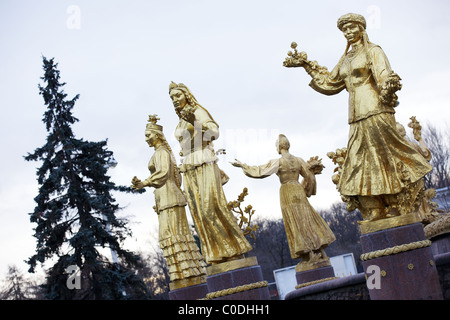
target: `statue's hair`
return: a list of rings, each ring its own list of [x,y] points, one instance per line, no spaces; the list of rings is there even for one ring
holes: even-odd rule
[[[283,134],[279,134],[278,142],[278,146],[282,148],[282,149],[289,150],[290,146],[290,143],[287,137]]]

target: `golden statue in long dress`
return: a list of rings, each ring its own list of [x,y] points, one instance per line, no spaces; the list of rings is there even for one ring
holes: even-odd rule
[[[193,237],[189,227],[185,210],[186,201],[181,188],[181,176],[177,167],[175,158],[169,145],[164,135],[162,126],[158,125],[156,116],[150,116],[145,133],[145,140],[155,151],[148,164],[148,168],[151,174],[148,178],[142,181],[135,176],[132,180],[132,187],[137,190],[147,187],[155,188],[154,192],[155,198],[155,209],[158,214],[159,224],[159,243],[168,265],[171,284],[171,290],[206,282],[206,264]]]
[[[316,194],[316,183],[315,174],[319,174],[322,171],[323,167],[320,161],[314,158],[308,163],[301,158],[293,156],[289,152],[290,143],[285,135],[280,135],[276,145],[278,153],[281,154],[281,158],[269,161],[267,164],[258,166],[250,166],[237,160],[231,164],[237,167],[241,167],[245,175],[252,178],[265,178],[275,173],[279,178],[281,183],[280,192],[280,202],[283,220],[292,259],[302,259],[296,269],[297,272],[312,269],[329,265],[329,258],[323,250],[330,244],[336,240],[335,236],[321,216],[316,212],[307,199],[312,195]],[[301,175],[303,178],[302,183],[298,182]]]
[[[344,201],[348,202],[351,209],[359,208],[364,218],[363,223],[415,212],[423,191],[419,181],[432,169],[427,160],[408,143],[396,130],[396,121],[394,116],[397,99],[396,91],[401,89],[400,78],[392,70],[384,51],[377,45],[370,42],[365,30],[366,24],[364,16],[351,13],[340,17],[337,24],[347,40],[347,47],[335,68],[330,72],[315,61],[309,61],[305,52],[297,53],[297,43],[292,43],[293,52],[288,52],[288,56],[283,63],[285,67],[303,67],[312,78],[310,85],[314,90],[326,95],[333,95],[345,90],[349,93],[348,120],[350,126],[346,157],[341,165],[337,187]]]
[[[179,118],[179,122],[175,130],[175,136],[181,147],[182,162],[180,169],[183,174],[183,184],[187,202],[201,243],[201,250],[207,264],[215,264],[243,258],[243,254],[253,249],[237,223],[237,219],[227,207],[227,201],[222,187],[224,175],[217,165],[218,160],[213,148],[213,141],[219,137],[219,127],[207,110],[200,105],[187,87],[183,83],[177,84],[172,82],[169,87],[169,94]]]

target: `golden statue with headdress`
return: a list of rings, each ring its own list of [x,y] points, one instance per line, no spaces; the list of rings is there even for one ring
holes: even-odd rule
[[[291,43],[295,52],[290,51],[283,64],[286,67],[303,67],[312,78],[309,85],[318,92],[327,95],[337,94],[345,89],[349,93],[348,120],[350,127],[346,156],[339,167],[339,174],[333,178],[344,201],[349,204],[348,209],[359,208],[363,216],[362,224],[398,216],[408,215],[416,210],[423,195],[423,186],[422,179],[432,168],[425,158],[411,146],[396,130],[395,107],[398,105],[396,91],[401,90],[400,77],[392,71],[389,61],[381,47],[370,42],[366,32],[366,21],[362,15],[351,13],[339,17],[337,24],[347,41],[346,50],[335,67],[331,72],[314,61],[309,61],[305,52],[297,53],[297,43]]]
[[[186,200],[181,189],[181,177],[172,151],[163,133],[163,127],[157,123],[157,115],[151,115],[145,130],[145,140],[155,151],[148,164],[148,168],[151,174],[148,178],[142,181],[135,176],[132,180],[132,187],[137,190],[147,187],[155,188],[154,192],[155,200],[155,210],[158,214],[159,224],[159,243],[169,268],[171,290],[199,284],[206,282],[206,265],[190,230],[185,210]]]

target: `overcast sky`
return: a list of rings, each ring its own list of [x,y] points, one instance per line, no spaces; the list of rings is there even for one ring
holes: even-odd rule
[[[300,51],[306,51],[309,58],[330,69],[334,67],[346,47],[345,39],[336,26],[337,19],[348,11],[363,14],[368,22],[367,30],[370,41],[381,46],[389,58],[392,68],[402,77],[403,88],[400,92],[396,118],[406,126],[411,116],[415,116],[422,124],[431,123],[443,128],[450,115],[448,81],[450,74],[449,54],[450,2],[433,0],[425,1],[249,1],[245,0],[231,1],[23,1],[1,0],[0,5],[0,72],[1,124],[0,241],[0,279],[6,273],[8,264],[15,264],[25,272],[28,267],[23,261],[33,255],[36,243],[28,213],[33,211],[38,190],[35,171],[40,164],[24,161],[23,156],[44,144],[47,134],[41,121],[45,108],[37,87],[42,75],[42,55],[57,60],[69,98],[81,94],[72,112],[81,121],[73,127],[76,137],[94,141],[106,139],[119,165],[109,173],[116,184],[129,185],[134,174],[143,179],[149,176],[147,164],[153,152],[144,141],[144,130],[149,114],[158,114],[169,142],[177,155],[180,147],[172,135],[178,120],[168,95],[170,81],[184,82],[220,125],[221,135],[215,145],[216,149],[225,148],[228,154],[220,156],[219,165],[231,178],[224,188],[228,201],[235,200],[245,186],[250,190],[244,205],[251,204],[259,217],[281,218],[278,177],[274,176],[261,180],[247,178],[240,170],[229,165],[236,158],[253,166],[278,157],[274,144],[279,133],[285,134],[291,142],[291,153],[307,160],[313,155],[321,157],[326,168],[318,178],[317,194],[309,200],[318,211],[341,199],[331,180],[334,166],[325,153],[346,146],[349,127],[347,123],[347,92],[332,96],[321,95],[308,86],[310,79],[303,69],[289,69],[281,66],[291,42],[296,40]],[[133,250],[149,251],[154,246],[158,227],[152,190],[142,195],[117,195],[117,202],[125,208],[119,215],[128,217],[135,236],[126,243]]]

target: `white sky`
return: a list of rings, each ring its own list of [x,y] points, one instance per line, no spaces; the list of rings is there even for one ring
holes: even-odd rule
[[[309,199],[316,209],[325,209],[340,198],[331,181],[334,166],[325,154],[346,145],[348,129],[347,118],[347,95],[345,91],[335,96],[323,96],[308,87],[310,79],[303,69],[288,69],[281,66],[293,40],[313,59],[332,70],[345,48],[345,39],[335,25],[342,13],[355,12],[366,16],[369,39],[383,48],[393,68],[402,78],[403,88],[399,93],[400,105],[397,109],[396,119],[406,125],[413,114],[423,124],[430,122],[440,127],[445,126],[450,114],[447,80],[450,76],[450,65],[448,61],[450,25],[450,2],[442,0],[416,1],[242,1],[21,1],[1,0],[0,5],[0,65],[1,129],[0,237],[0,278],[6,273],[8,264],[15,264],[24,271],[29,268],[23,261],[33,255],[36,243],[28,213],[33,211],[38,187],[34,170],[41,164],[24,161],[23,156],[44,144],[47,133],[41,120],[45,109],[37,86],[42,75],[42,55],[57,60],[69,99],[79,92],[80,96],[73,113],[81,121],[73,127],[76,137],[94,141],[109,139],[108,145],[119,164],[110,173],[115,184],[129,185],[134,174],[143,179],[148,176],[147,163],[153,152],[144,141],[144,129],[149,114],[158,114],[169,142],[177,155],[179,147],[172,135],[178,120],[168,95],[169,81],[184,82],[220,125],[221,136],[215,145],[228,151],[220,159],[219,165],[231,178],[224,188],[228,200],[235,200],[245,186],[250,190],[244,205],[252,204],[258,216],[280,218],[279,182],[276,176],[260,180],[250,179],[228,163],[236,158],[249,164],[262,164],[276,157],[275,141],[279,133],[286,134],[291,143],[291,153],[305,159],[318,154],[327,168],[318,179],[317,195]],[[117,195],[118,203],[125,208],[120,215],[130,216],[134,237],[127,242],[129,249],[147,251],[156,243],[157,217],[152,208],[155,203],[150,188],[144,195]]]

